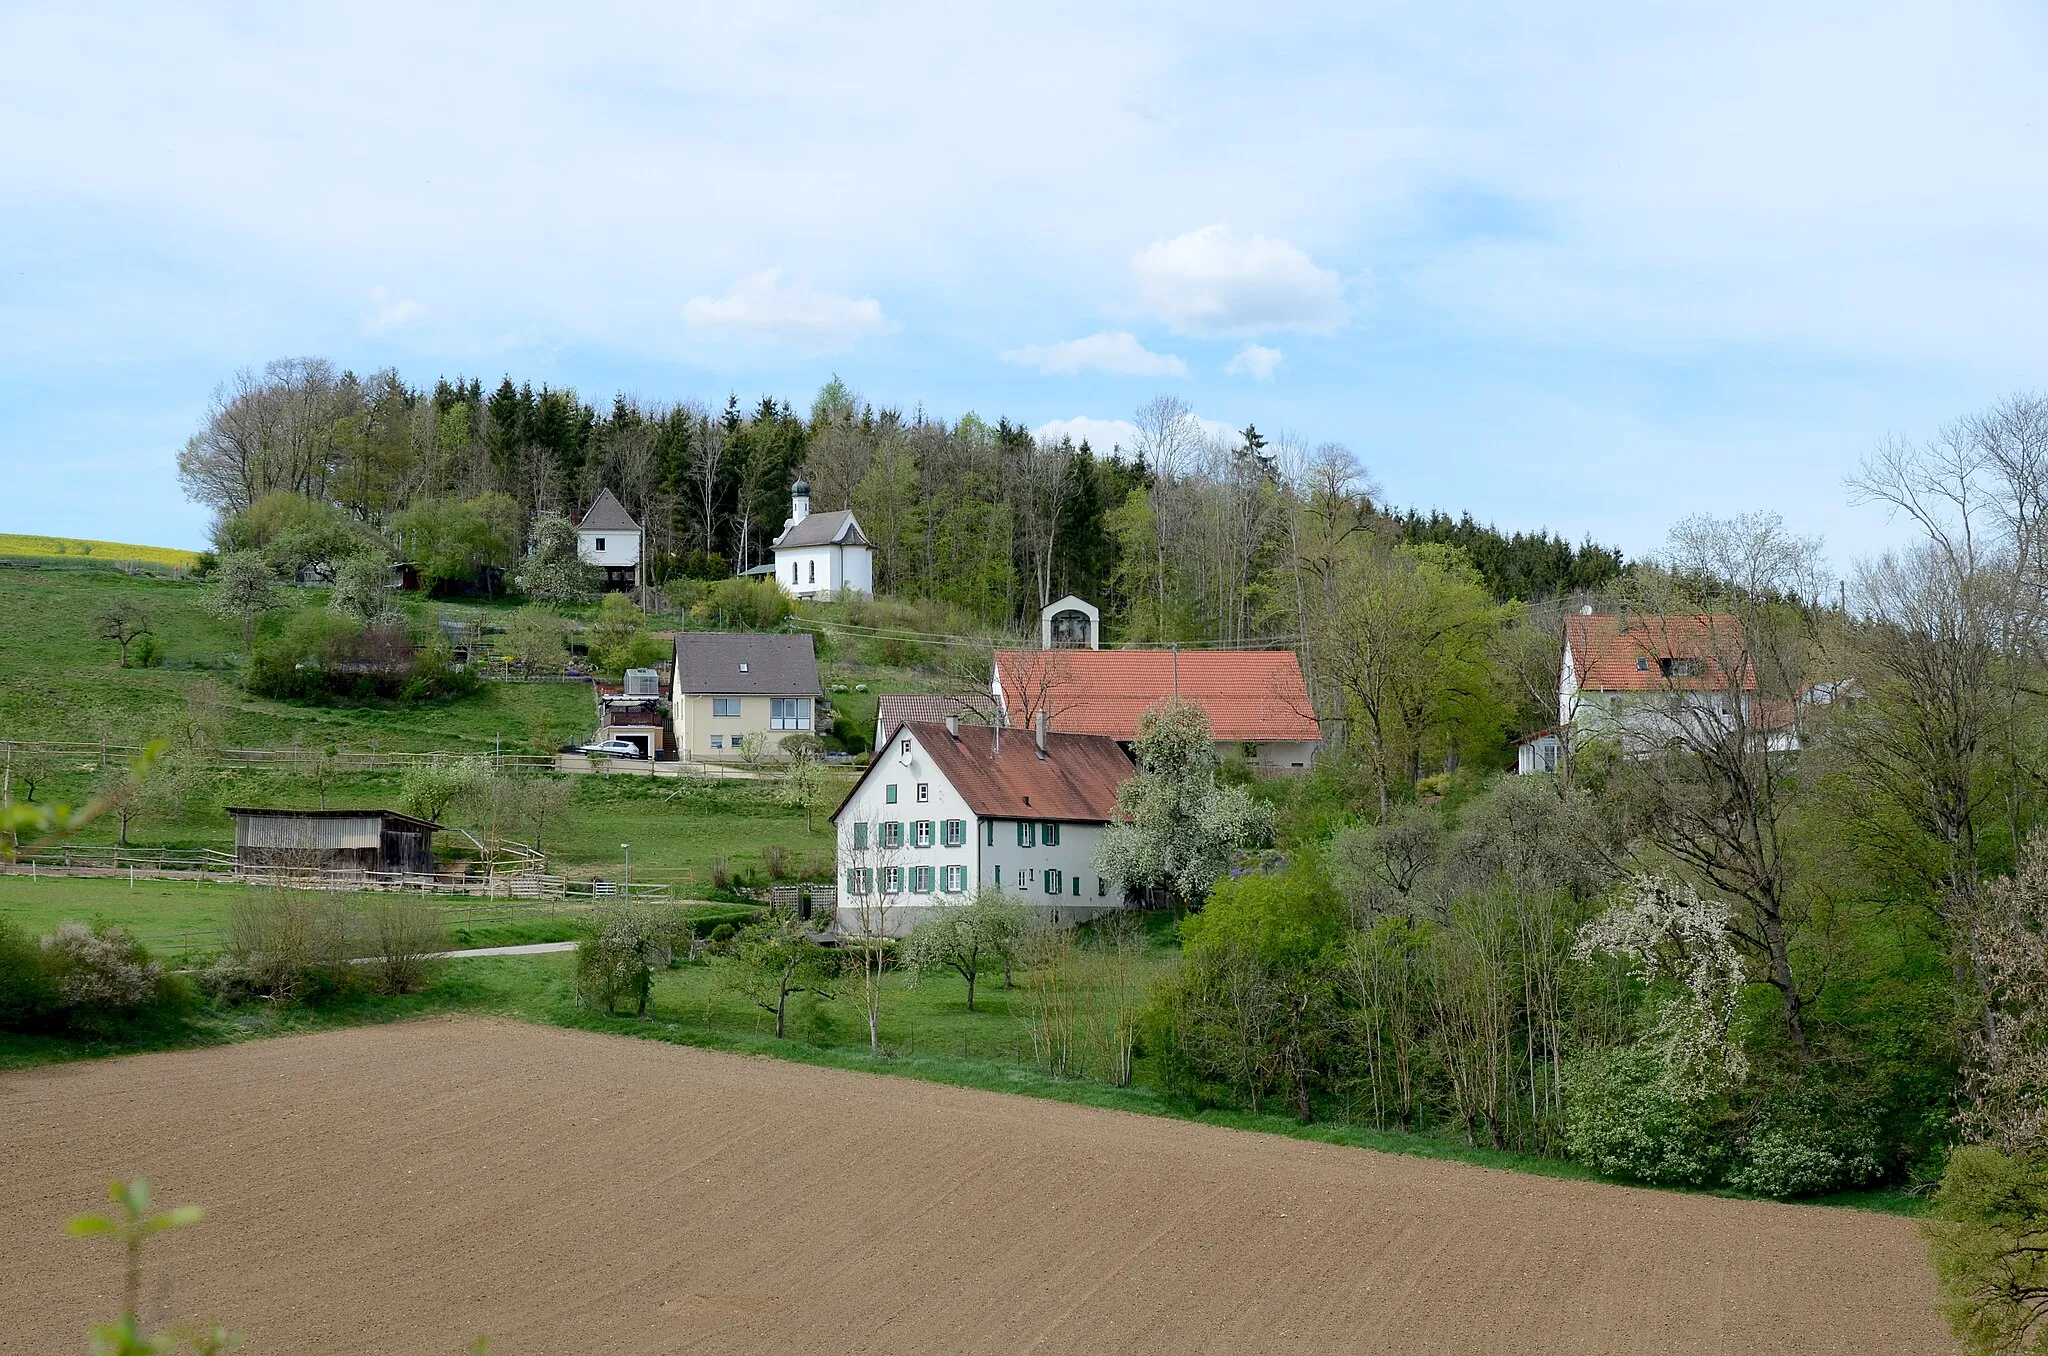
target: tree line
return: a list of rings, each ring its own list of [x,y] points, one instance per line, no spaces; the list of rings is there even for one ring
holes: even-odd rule
[[[1136,411],[1131,447],[1041,440],[1020,424],[872,406],[834,378],[803,412],[780,400],[650,403],[619,394],[602,410],[571,390],[457,377],[415,387],[391,369],[361,376],[312,357],[241,371],[221,387],[177,462],[186,494],[214,510],[219,551],[265,548],[277,569],[325,577],[363,542],[418,565],[424,586],[494,590],[511,575],[545,514],[574,514],[609,487],[643,526],[654,580],[725,577],[764,562],[788,514],[791,483],[808,480],[814,510],[854,509],[876,549],[878,591],[949,604],[985,626],[1014,628],[1069,591],[1105,603],[1111,635],[1126,641],[1247,643],[1301,629],[1294,565],[1311,505],[1338,499],[1354,526],[1390,540],[1449,543],[1466,556],[1495,600],[1544,598],[1605,583],[1622,568],[1618,551],[1535,532],[1506,534],[1463,518],[1390,512],[1355,457],[1339,445],[1266,438],[1255,426],[1219,438],[1175,398],[1155,397]]]

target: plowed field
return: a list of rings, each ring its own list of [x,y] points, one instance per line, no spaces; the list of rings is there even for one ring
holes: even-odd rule
[[[161,1243],[147,1284],[180,1317],[216,1315],[247,1335],[249,1353],[455,1353],[484,1333],[493,1353],[966,1352],[1811,1353],[1937,1353],[1951,1350],[1933,1313],[1931,1274],[1910,1221],[1856,1212],[1719,1200],[1529,1177],[886,1078],[509,1023],[450,1019],[0,1075],[0,1350],[82,1351],[85,1322],[118,1308],[119,1265],[106,1245],[62,1238],[60,1225],[118,1175],[148,1175],[163,1201],[206,1205],[208,1220]]]

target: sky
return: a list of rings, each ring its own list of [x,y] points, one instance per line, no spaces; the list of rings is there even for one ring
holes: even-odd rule
[[[1566,5],[616,5],[86,6],[0,3],[0,529],[198,547],[209,517],[178,491],[174,457],[235,369],[302,354],[424,382],[460,374],[575,387],[587,400],[809,399],[834,374],[875,405],[1016,421],[1114,443],[1147,397],[1178,395],[1206,421],[1350,448],[1393,502],[1653,552],[1683,515],[1774,509],[1843,562],[1899,539],[1903,529],[1847,501],[1842,480],[1888,434],[1916,440],[2010,392],[2041,388],[2048,341],[2048,8],[2038,4]]]

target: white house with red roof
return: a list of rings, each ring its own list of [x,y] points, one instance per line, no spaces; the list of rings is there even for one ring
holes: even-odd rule
[[[1735,729],[1739,721],[1767,734],[1774,747],[1797,747],[1783,703],[1761,699],[1741,620],[1728,614],[1594,614],[1589,607],[1566,617],[1558,683],[1558,726],[1518,740],[1518,771],[1553,771],[1563,742],[1605,737],[1632,753],[1673,739]]]
[[[1116,810],[1116,789],[1135,772],[1130,758],[1115,741],[1102,736],[967,725],[952,717],[941,722],[911,721],[897,725],[834,815],[840,886],[837,921],[842,934],[901,936],[936,910],[968,903],[981,888],[997,888],[1055,924],[1076,923],[1123,906],[1123,892],[1094,869],[1094,854]]]
[[[1322,737],[1298,657],[1293,651],[1050,648],[996,652],[991,687],[1001,720],[1015,728],[1030,728],[1041,711],[1047,714],[1052,731],[1107,737],[1127,746],[1136,740],[1140,717],[1163,701],[1176,698],[1199,706],[1208,717],[1220,756],[1242,755],[1257,772],[1269,775],[1300,774],[1312,766]]]

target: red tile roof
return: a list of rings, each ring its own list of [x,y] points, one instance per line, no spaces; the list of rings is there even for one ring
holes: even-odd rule
[[[1056,733],[1047,735],[1047,755],[1041,760],[1030,732],[1006,731],[998,744],[993,727],[963,725],[955,738],[943,723],[913,721],[897,727],[910,732],[977,816],[1090,823],[1109,822],[1115,814],[1117,788],[1134,774],[1134,764],[1115,741],[1097,736]],[[893,761],[893,751],[887,746],[878,749],[864,780]]]
[[[1291,651],[1182,651],[1177,656],[1166,650],[1071,650],[997,651],[995,662],[1009,720],[1019,727],[1029,726],[1042,705],[1054,731],[1103,735],[1123,741],[1135,740],[1143,712],[1175,694],[1205,710],[1218,741],[1313,741],[1321,738],[1297,655]]]
[[[1734,662],[1743,665],[1742,689],[1752,692],[1757,687],[1754,669],[1748,662],[1741,623],[1730,615],[1646,615],[1630,618],[1625,627],[1621,616],[1571,614],[1565,618],[1565,639],[1579,689],[1598,691],[1726,691],[1730,686],[1725,667]],[[1672,676],[1662,660],[1695,660],[1700,671],[1695,676]]]

